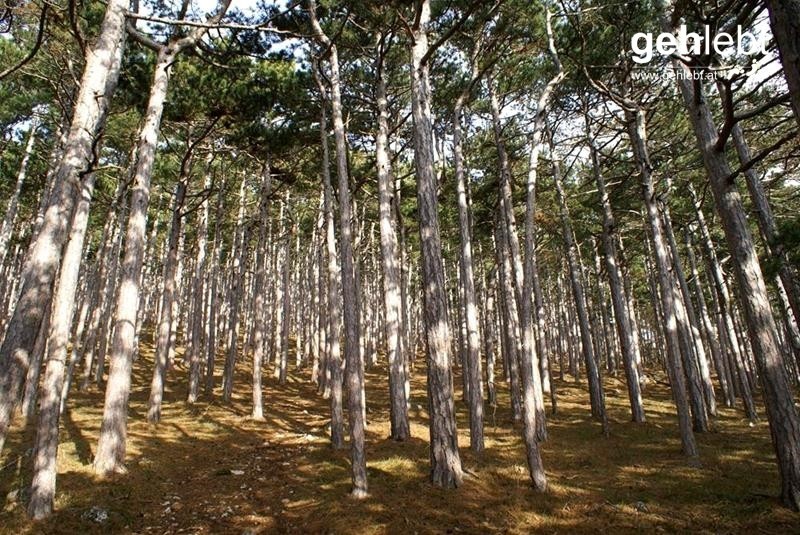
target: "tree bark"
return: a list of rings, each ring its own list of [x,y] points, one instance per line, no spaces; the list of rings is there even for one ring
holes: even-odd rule
[[[585,129],[590,150],[592,169],[600,200],[603,220],[602,225],[602,237],[606,269],[610,290],[615,319],[615,324],[620,344],[627,385],[632,421],[639,423],[646,421],[642,402],[641,387],[639,375],[636,363],[642,358],[638,353],[638,345],[634,340],[634,336],[627,305],[622,273],[620,269],[615,239],[616,225],[610,199],[600,167],[599,155],[589,122],[590,118],[587,113]]]
[[[559,162],[551,144],[551,152],[553,179],[559,202],[563,241],[570,275],[570,280],[574,297],[583,354],[589,386],[591,413],[594,418],[605,423],[606,419],[604,397],[602,385],[593,344],[582,274],[578,257],[579,253],[573,239],[573,231],[566,201],[566,197]]]
[[[127,413],[130,390],[132,362],[135,350],[134,346],[141,273],[145,246],[147,210],[150,196],[150,185],[160,123],[170,75],[170,69],[177,50],[165,47],[158,53],[145,119],[140,132],[125,240],[125,250],[122,262],[122,275],[116,300],[110,372],[106,390],[102,423],[94,464],[95,472],[102,476],[124,471],[127,431]]]
[[[253,343],[254,347],[253,364],[253,406],[251,416],[254,420],[263,420],[262,377],[266,332],[266,266],[267,230],[269,217],[270,197],[272,193],[272,174],[269,159],[264,169],[259,202],[259,223],[258,240],[254,265],[255,271],[253,312],[254,328]]]
[[[429,50],[428,35],[430,20],[430,0],[421,0],[417,7],[416,23],[411,36],[413,40],[411,70],[412,113],[414,129],[414,154],[417,182],[418,220],[421,242],[422,279],[423,283],[423,309],[428,369],[428,388],[431,478],[435,485],[447,488],[460,486],[463,474],[459,452],[452,384],[447,304],[438,211],[437,180],[434,167],[434,145],[431,108],[431,92],[429,78],[429,65],[426,58]]]
[[[711,184],[714,199],[731,253],[750,340],[762,383],[766,408],[781,477],[781,498],[784,504],[796,510],[800,507],[800,418],[794,405],[792,392],[783,368],[783,358],[777,338],[777,327],[774,320],[763,276],[736,185],[730,179],[731,171],[724,152],[717,150],[718,132],[702,93],[702,85],[697,92],[691,82],[678,78],[679,85],[696,137]],[[685,66],[679,62],[674,62],[675,69],[686,70]],[[795,55],[795,73],[798,59]],[[792,20],[795,25],[799,19]]]
[[[771,28],[780,53],[784,76],[789,90],[790,100],[798,125],[800,125],[800,0],[764,0],[769,13]]]
[[[33,150],[36,137],[36,131],[38,127],[38,119],[34,117],[31,121],[31,124],[27,139],[18,171],[14,189],[8,202],[3,220],[0,224],[0,266],[4,265],[8,250],[8,246],[16,221],[20,193],[24,182],[27,176],[28,167]]]
[[[56,481],[56,467],[61,397],[66,368],[67,349],[83,252],[83,247],[89,216],[89,211],[96,175],[92,172],[82,180],[81,195],[72,217],[70,236],[64,254],[57,289],[54,296],[48,344],[46,369],[41,398],[33,458],[34,462],[28,515],[37,520],[49,516],[53,510]]]
[[[167,247],[167,256],[164,263],[162,301],[158,323],[156,353],[150,393],[147,417],[148,422],[155,424],[160,423],[162,402],[163,396],[170,348],[173,328],[173,311],[177,298],[177,285],[178,249],[179,237],[182,231],[182,211],[187,189],[186,181],[182,180],[175,185],[172,212],[172,219]]]
[[[384,51],[382,44],[377,67],[376,94],[378,113],[378,130],[376,136],[376,161],[378,180],[381,258],[382,262],[385,317],[384,324],[389,372],[390,416],[391,436],[393,440],[404,441],[410,437],[410,427],[408,417],[408,402],[405,391],[406,375],[401,332],[403,328],[402,317],[400,256],[393,214],[394,178],[392,172],[388,145],[389,133],[389,116],[384,67]]]
[[[38,331],[52,294],[53,284],[62,256],[62,247],[67,238],[71,216],[79,189],[79,174],[89,169],[94,158],[94,140],[104,124],[109,100],[116,86],[125,34],[124,27],[125,14],[128,4],[122,0],[109,0],[98,39],[86,52],[86,62],[74,108],[74,112],[64,151],[54,174],[55,188],[50,198],[40,231],[29,249],[28,258],[23,269],[23,283],[15,310],[8,324],[0,350],[0,453],[3,446],[23,382],[27,374],[30,356]]]
[[[630,140],[640,176],[643,198],[653,241],[660,289],[661,309],[664,316],[664,330],[667,346],[667,369],[674,401],[677,409],[683,453],[692,459],[698,456],[698,450],[693,432],[683,367],[681,360],[681,350],[677,322],[675,315],[676,300],[680,299],[672,279],[668,251],[664,234],[663,221],[657,207],[646,135],[646,122],[645,113],[640,107],[633,111],[626,111],[626,118]]]

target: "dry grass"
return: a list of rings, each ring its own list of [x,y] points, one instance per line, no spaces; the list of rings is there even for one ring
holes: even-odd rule
[[[305,370],[296,371],[284,387],[266,377],[266,422],[250,421],[249,371],[242,364],[232,405],[204,401],[192,407],[185,405],[185,369],[172,369],[161,425],[154,429],[144,421],[153,350],[146,348],[135,368],[128,441],[129,474],[101,482],[92,475],[91,464],[102,413],[102,392],[75,393],[62,425],[56,512],[48,521],[30,524],[19,501],[9,500],[0,516],[0,531],[11,533],[229,533],[286,532],[309,533],[443,533],[618,532],[800,533],[800,516],[781,507],[776,499],[778,480],[766,422],[750,428],[739,412],[723,408],[712,433],[698,435],[703,467],[690,467],[681,455],[673,408],[666,388],[654,384],[647,391],[647,425],[629,423],[623,382],[611,377],[606,382],[612,436],[604,438],[588,413],[588,397],[584,386],[559,382],[559,415],[549,417],[550,440],[542,446],[551,489],[544,495],[530,491],[521,442],[511,421],[505,386],[500,384],[501,408],[487,418],[485,452],[478,457],[469,451],[465,407],[458,401],[461,452],[468,474],[461,489],[440,490],[429,485],[424,369],[414,374],[411,415],[413,439],[401,444],[386,439],[389,433],[385,370],[368,372],[368,464],[370,497],[362,502],[347,498],[350,483],[347,451],[332,451],[327,439],[328,402],[316,394]],[[16,428],[2,457],[1,496],[27,485],[30,436]],[[98,525],[83,516],[94,505],[109,511],[109,521]]]

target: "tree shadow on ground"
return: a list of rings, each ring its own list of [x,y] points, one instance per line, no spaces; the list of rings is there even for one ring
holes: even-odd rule
[[[241,362],[231,403],[222,403],[218,397],[187,406],[184,370],[176,367],[169,372],[161,426],[151,426],[144,421],[151,368],[151,353],[145,350],[135,368],[129,430],[128,473],[106,480],[96,480],[91,471],[91,445],[96,444],[102,410],[102,391],[76,393],[64,418],[65,438],[60,447],[57,511],[47,522],[28,523],[22,505],[10,505],[0,516],[0,531],[12,533],[232,533],[255,532],[308,533],[474,533],[698,531],[787,533],[800,531],[800,516],[781,508],[774,497],[778,482],[766,423],[748,428],[738,412],[723,408],[715,424],[718,432],[698,435],[702,466],[693,469],[680,454],[680,442],[668,390],[658,385],[647,390],[647,424],[629,423],[624,386],[618,379],[606,378],[611,432],[606,439],[588,413],[585,385],[559,382],[560,412],[548,418],[549,440],[541,446],[550,486],[546,495],[530,489],[522,443],[508,408],[508,389],[498,380],[499,401],[494,426],[486,425],[486,450],[480,454],[470,452],[465,404],[456,400],[462,460],[468,473],[459,489],[436,489],[430,484],[424,372],[418,369],[412,382],[411,440],[401,443],[390,440],[385,369],[379,367],[367,372],[367,450],[370,497],[359,502],[350,498],[349,451],[331,449],[327,433],[329,404],[308,380],[309,369],[294,370],[284,386],[265,373],[265,421],[250,420],[250,373]],[[17,477],[0,473],[0,488],[7,492],[20,485]],[[13,436],[3,460],[18,455],[25,441]],[[98,524],[86,514],[93,506],[108,511],[108,520]]]

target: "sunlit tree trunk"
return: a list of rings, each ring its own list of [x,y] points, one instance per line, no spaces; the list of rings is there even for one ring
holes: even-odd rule
[[[215,211],[214,234],[212,251],[213,255],[209,274],[210,284],[208,299],[208,338],[206,349],[204,392],[207,398],[213,395],[215,366],[217,347],[219,292],[221,253],[221,222],[224,206],[223,202],[225,187],[223,182],[217,195]]]
[[[174,319],[173,314],[174,305],[177,299],[177,282],[178,252],[179,237],[182,231],[183,206],[186,194],[187,186],[185,181],[181,180],[176,184],[173,198],[172,219],[167,247],[167,255],[164,262],[163,279],[162,301],[157,329],[157,342],[153,375],[151,385],[147,420],[151,423],[158,423],[161,418],[161,409],[170,349]]]
[[[240,311],[244,293],[247,253],[249,229],[245,226],[246,204],[246,176],[243,175],[239,193],[239,203],[234,241],[234,246],[231,253],[232,263],[230,271],[230,277],[231,285],[228,292],[229,298],[228,324],[226,332],[227,350],[223,375],[223,401],[229,403],[232,399],[235,374],[235,367],[239,345],[240,319]]]
[[[586,132],[589,143],[593,174],[600,198],[603,221],[602,242],[603,240],[605,262],[617,332],[619,339],[628,390],[628,396],[631,409],[632,421],[641,423],[645,421],[645,414],[643,410],[640,380],[636,362],[642,358],[638,354],[638,344],[634,344],[634,335],[627,305],[622,273],[620,269],[615,240],[616,224],[609,196],[601,170],[598,152],[587,117],[586,122]]]
[[[717,257],[715,248],[700,204],[693,187],[689,185],[688,190],[693,202],[700,235],[714,286],[715,294],[719,307],[721,328],[720,333],[724,338],[728,353],[733,363],[729,367],[732,374],[735,369],[739,382],[732,382],[734,386],[738,385],[739,394],[742,398],[746,413],[751,422],[757,421],[758,417],[746,373],[742,364],[742,351],[736,336],[736,331],[733,320],[730,293],[720,264]]]
[[[428,57],[428,35],[430,20],[430,0],[418,2],[415,26],[412,30],[413,45],[411,51],[411,85],[414,149],[417,184],[418,218],[420,232],[423,294],[423,310],[428,371],[428,388],[431,476],[434,485],[445,487],[460,486],[463,475],[458,445],[452,382],[447,305],[438,212],[437,179],[434,167],[434,149]]]
[[[95,137],[104,124],[109,100],[115,88],[121,61],[121,50],[125,35],[124,24],[127,2],[120,0],[109,0],[105,15],[96,43],[86,49],[86,61],[63,154],[54,173],[55,188],[49,199],[42,226],[30,248],[23,271],[23,282],[16,307],[7,327],[0,351],[0,453],[3,447],[13,413],[27,372],[31,354],[44,315],[52,294],[53,284],[62,256],[62,248],[68,236],[70,217],[77,200],[80,172],[87,171],[95,157],[93,147]]]
[[[733,260],[733,268],[740,291],[749,337],[760,374],[766,408],[781,477],[781,498],[784,504],[794,509],[800,508],[800,418],[795,407],[792,392],[783,368],[783,358],[777,338],[777,327],[774,320],[763,276],[736,184],[729,179],[731,172],[724,151],[718,149],[718,131],[702,94],[702,84],[694,87],[691,81],[679,79],[679,84],[709,179],[715,202]],[[676,61],[674,66],[685,74],[685,65]],[[798,74],[797,65],[800,58],[794,57],[794,72]],[[793,42],[797,46],[797,32]],[[796,17],[791,23],[798,24]]]
[[[192,290],[194,297],[194,301],[190,326],[192,343],[189,359],[189,381],[187,401],[190,405],[196,402],[199,394],[203,346],[203,342],[209,342],[205,338],[206,278],[206,273],[208,269],[207,256],[208,223],[210,210],[209,200],[205,198],[198,209],[196,256],[192,284]],[[206,174],[204,186],[207,191],[211,189],[211,165],[213,153],[209,152],[206,165]]]
[[[580,333],[583,354],[589,386],[591,411],[593,417],[601,422],[606,422],[604,395],[597,362],[593,344],[582,274],[578,258],[579,253],[573,239],[573,230],[568,210],[561,171],[556,155],[551,146],[552,169],[555,188],[558,196],[563,241],[567,260]]]
[[[157,144],[158,135],[170,74],[170,69],[175,57],[176,50],[164,47],[159,53],[156,62],[151,90],[144,122],[139,134],[137,156],[125,240],[125,249],[121,267],[122,273],[114,313],[114,324],[110,372],[106,390],[102,423],[94,464],[95,471],[100,475],[123,471],[127,436],[127,414],[131,380],[132,361],[135,350],[134,346],[141,273],[145,246],[147,212],[150,195],[150,182]]]
[[[56,467],[61,396],[66,369],[67,351],[82,258],[84,241],[89,218],[89,211],[96,175],[90,172],[82,181],[80,198],[75,208],[72,218],[70,235],[65,250],[54,300],[50,325],[45,376],[42,388],[33,459],[34,463],[28,514],[35,519],[43,519],[53,512],[56,481]]]
[[[23,152],[23,156],[19,166],[14,189],[11,196],[6,205],[5,214],[0,227],[0,267],[4,265],[8,250],[8,246],[11,235],[16,222],[20,192],[27,176],[28,166],[33,152],[36,135],[36,131],[38,127],[38,120],[33,117],[28,134],[28,138]]]
[[[402,340],[402,318],[400,253],[398,245],[393,214],[394,178],[392,172],[388,146],[389,132],[389,115],[383,59],[383,49],[379,60],[376,89],[376,96],[378,112],[378,130],[376,136],[376,162],[378,178],[381,254],[383,274],[383,286],[385,317],[384,323],[389,371],[390,418],[391,438],[401,441],[406,440],[410,437],[410,430],[405,389],[406,376]]]
[[[673,397],[677,409],[683,453],[691,458],[698,457],[698,450],[693,431],[690,411],[687,395],[685,377],[681,357],[681,349],[677,321],[675,315],[676,301],[680,298],[672,278],[668,250],[664,234],[663,221],[657,207],[652,175],[652,166],[647,145],[645,112],[641,109],[634,111],[626,111],[626,117],[629,137],[640,176],[643,198],[654,246],[655,258],[659,280],[661,307],[664,318],[664,330],[667,348],[667,368]]]
[[[769,15],[772,32],[779,49],[785,79],[789,90],[790,100],[798,125],[800,125],[800,0],[765,0]]]
[[[254,347],[253,364],[253,406],[251,416],[254,420],[263,420],[262,377],[266,333],[266,287],[267,265],[266,258],[268,221],[269,217],[270,197],[272,193],[272,173],[269,160],[265,165],[259,198],[259,222],[258,239],[254,263],[255,273],[253,311],[254,328],[253,343]]]
[[[316,65],[314,72],[322,100],[320,119],[320,129],[322,153],[321,169],[323,182],[326,255],[327,260],[328,318],[326,347],[327,361],[324,372],[328,378],[326,382],[331,403],[331,444],[336,449],[342,449],[344,445],[344,421],[342,401],[342,370],[340,341],[341,319],[340,274],[335,233],[332,183],[330,173],[330,160],[328,140],[328,129],[326,107],[326,91],[319,78]]]

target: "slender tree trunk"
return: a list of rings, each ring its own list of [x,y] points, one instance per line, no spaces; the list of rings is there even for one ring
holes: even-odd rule
[[[133,188],[131,192],[130,210],[127,225],[124,256],[122,262],[122,274],[115,309],[110,373],[106,389],[102,424],[94,464],[95,471],[101,476],[124,470],[127,432],[127,413],[130,390],[132,361],[135,350],[134,346],[141,273],[145,246],[147,210],[150,196],[150,182],[160,124],[175,50],[163,48],[158,55],[145,119],[139,137]]]
[[[376,161],[378,177],[380,229],[385,316],[384,323],[389,371],[390,419],[392,440],[405,441],[411,436],[407,410],[408,402],[405,391],[406,375],[401,332],[403,328],[402,317],[400,256],[393,214],[394,181],[392,172],[388,145],[389,129],[389,115],[382,55],[379,62],[376,91],[378,114],[378,131],[376,137]]]
[[[664,328],[667,346],[667,369],[674,401],[677,409],[683,453],[692,459],[699,455],[692,427],[691,417],[686,388],[685,377],[681,357],[681,350],[677,322],[675,315],[676,300],[680,299],[672,279],[668,251],[664,235],[663,222],[657,207],[652,175],[652,168],[647,145],[645,112],[639,108],[634,112],[625,112],[631,144],[640,175],[643,197],[654,245],[655,257],[659,279],[661,306],[664,317]]]
[[[718,260],[708,227],[700,203],[693,188],[690,184],[688,189],[694,205],[696,218],[702,241],[715,289],[715,295],[719,306],[721,327],[720,332],[724,337],[730,359],[732,363],[728,368],[737,370],[738,382],[732,381],[734,387],[739,386],[739,394],[742,398],[746,413],[751,422],[758,421],[758,417],[747,377],[741,364],[742,360],[742,350],[736,337],[736,332],[733,320],[730,293],[720,264]]]
[[[323,181],[325,233],[327,256],[327,278],[329,319],[327,331],[326,352],[328,356],[324,374],[330,378],[326,382],[331,402],[331,444],[336,449],[344,449],[344,422],[342,400],[342,373],[340,339],[341,327],[341,316],[340,275],[336,245],[333,206],[333,192],[330,173],[330,160],[328,140],[328,130],[326,108],[326,91],[320,80],[315,68],[314,75],[323,101],[321,106],[320,127],[322,154],[321,168]]]
[[[228,403],[232,400],[236,361],[239,344],[240,311],[242,299],[244,295],[248,239],[249,231],[246,227],[245,221],[246,209],[246,176],[242,176],[239,195],[240,203],[237,218],[235,244],[232,251],[231,284],[229,291],[229,310],[227,332],[227,353],[225,361],[223,376],[223,402]]]
[[[210,208],[207,197],[198,209],[197,249],[192,283],[194,299],[194,306],[192,307],[191,332],[192,345],[190,354],[189,383],[187,402],[192,405],[197,401],[200,385],[203,342],[205,337],[204,328],[206,297],[206,288],[205,283],[207,267],[207,239]],[[204,186],[207,191],[212,186],[211,173],[212,153],[209,153],[206,166],[206,174]]]
[[[66,368],[67,348],[74,311],[74,307],[90,205],[96,174],[91,173],[82,180],[80,199],[77,204],[72,218],[70,234],[64,255],[53,303],[53,312],[51,317],[46,370],[40,404],[34,452],[34,463],[28,514],[35,519],[45,518],[52,513],[55,494],[56,476],[56,466],[61,396]]]
[[[18,171],[14,189],[8,202],[3,220],[0,224],[0,266],[4,265],[8,250],[8,246],[16,221],[20,193],[24,182],[27,176],[27,172],[30,159],[33,153],[35,139],[38,126],[38,119],[33,118],[31,124],[28,137]]]
[[[538,359],[536,353],[533,326],[530,275],[526,286],[512,199],[510,169],[507,153],[501,131],[499,102],[493,89],[494,81],[489,79],[489,94],[495,143],[497,147],[500,166],[500,191],[505,227],[504,237],[508,243],[517,308],[517,317],[522,336],[522,345],[519,362],[522,394],[523,437],[526,445],[527,463],[533,487],[538,491],[542,492],[546,490],[547,484],[537,440],[546,438],[545,413]]]
[[[767,413],[781,477],[781,498],[784,504],[796,510],[800,507],[800,418],[794,405],[792,392],[783,368],[783,356],[778,345],[777,332],[764,280],[736,185],[729,180],[731,173],[724,151],[717,150],[718,132],[702,94],[702,86],[694,87],[690,80],[679,80],[679,84],[711,184],[713,195],[733,260],[733,266],[740,292],[750,340],[762,382]],[[797,63],[800,59],[795,55],[794,72],[798,74]],[[675,68],[686,69],[682,63],[676,61]],[[796,18],[791,21],[796,25],[800,19]],[[788,59],[784,49],[784,63]],[[795,46],[797,46],[797,33],[795,33]]]
[[[764,0],[769,12],[771,28],[780,53],[784,76],[789,90],[790,100],[798,125],[800,125],[800,0]]]
[[[429,50],[428,29],[430,22],[430,0],[422,0],[418,5],[416,26],[412,31],[413,44],[412,49],[411,84],[418,208],[418,221],[420,230],[423,292],[423,308],[428,368],[428,388],[431,478],[435,485],[447,488],[460,486],[463,476],[458,444],[449,349],[450,345],[446,293],[438,212],[437,179],[434,167],[434,145],[431,108],[431,91],[429,79],[429,65],[426,56]]]
[[[94,159],[94,139],[104,124],[109,100],[116,86],[125,34],[124,24],[127,2],[120,0],[109,0],[98,39],[93,46],[86,48],[86,62],[74,108],[74,112],[64,151],[54,174],[55,189],[51,195],[41,228],[29,249],[28,258],[23,269],[23,282],[16,308],[8,324],[0,350],[0,453],[3,446],[23,382],[27,374],[29,362],[38,331],[52,294],[54,280],[61,262],[63,245],[67,238],[71,216],[79,189],[80,172],[87,171]]]
[[[622,275],[619,264],[615,240],[616,224],[610,200],[600,168],[600,164],[598,152],[589,124],[589,117],[586,116],[586,133],[591,155],[593,173],[600,197],[603,220],[602,242],[603,240],[606,270],[608,278],[617,332],[619,338],[628,391],[632,420],[638,423],[645,422],[645,414],[643,410],[640,380],[636,363],[642,358],[638,353],[638,345],[634,341],[634,336],[627,305]]]
[[[603,390],[593,344],[581,271],[578,257],[579,253],[573,239],[573,232],[569,215],[560,167],[551,146],[552,169],[554,182],[559,202],[562,234],[568,266],[580,333],[584,362],[589,384],[591,412],[595,419],[605,422],[606,418]]]
[[[177,290],[178,245],[182,227],[182,211],[187,188],[186,182],[182,180],[176,184],[175,188],[172,211],[172,219],[167,248],[167,256],[164,263],[163,278],[164,285],[157,334],[157,343],[153,375],[151,385],[147,418],[148,422],[155,424],[160,423],[161,409],[165,383],[173,326],[173,310],[178,299]]]
[[[263,420],[262,381],[262,371],[264,355],[266,332],[266,266],[267,232],[269,215],[270,199],[272,192],[272,173],[269,160],[266,162],[260,193],[259,223],[258,240],[254,265],[255,269],[254,298],[253,309],[254,328],[253,383],[253,406],[251,417],[255,420]]]
[[[726,372],[726,366],[723,361],[723,356],[720,347],[718,339],[709,317],[699,273],[697,269],[693,247],[691,232],[687,226],[685,233],[685,245],[695,293],[702,328],[712,354],[712,358],[717,372],[717,376],[725,399],[728,406],[733,406],[733,395],[730,389],[730,384]]]
[[[696,312],[693,305],[674,234],[669,206],[665,201],[662,207],[665,232],[672,255],[674,274],[681,289],[683,308],[685,313],[687,336],[690,341],[690,348],[695,351],[686,351],[684,365],[687,372],[687,378],[690,382],[690,394],[698,399],[695,412],[700,412],[701,419],[696,418],[695,431],[708,431],[708,421],[706,413],[716,416],[716,400],[708,366],[708,360],[699,330],[699,324]]]
[[[225,186],[224,182],[220,187],[217,197],[215,212],[213,247],[213,257],[209,274],[210,280],[210,286],[208,298],[209,305],[208,310],[208,340],[206,348],[206,356],[204,390],[205,396],[210,398],[213,394],[215,366],[217,347],[217,336],[218,328],[217,321],[219,305],[218,290],[220,278],[221,250],[221,221],[223,213],[223,201]]]
[[[466,337],[466,359],[463,372],[468,382],[468,400],[470,419],[470,446],[473,451],[480,452],[484,450],[483,425],[483,395],[481,387],[482,373],[480,359],[480,335],[479,318],[474,280],[473,258],[470,219],[464,164],[461,121],[462,108],[467,96],[463,92],[455,104],[453,129],[454,147],[454,162],[458,202],[459,226],[461,250],[460,259],[461,279],[464,301]]]

